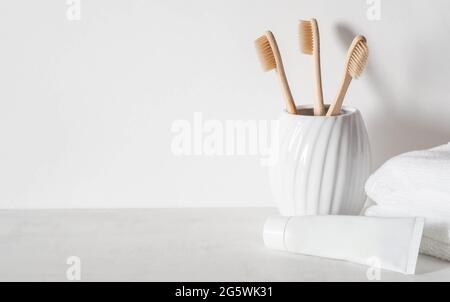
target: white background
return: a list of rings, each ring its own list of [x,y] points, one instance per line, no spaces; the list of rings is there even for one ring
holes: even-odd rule
[[[342,72],[347,47],[355,34],[366,34],[370,48],[370,61],[365,75],[351,86],[345,104],[359,107],[365,119],[372,145],[375,168],[392,155],[409,150],[450,142],[450,3],[446,0],[381,0],[381,21],[369,21],[366,16],[368,6],[364,0],[316,0],[312,1],[296,0],[189,0],[81,0],[81,21],[68,21],[66,17],[67,6],[65,0],[1,0],[0,8],[0,208],[148,207],[233,206],[263,206],[272,205],[265,168],[260,165],[258,157],[176,157],[171,152],[171,125],[178,119],[192,120],[194,112],[202,112],[205,119],[232,120],[275,119],[284,106],[274,73],[262,74],[252,41],[269,28],[275,33],[284,56],[287,72],[297,103],[309,103],[313,96],[310,58],[298,53],[297,19],[316,17],[321,27],[323,73],[325,97],[329,100],[334,97]]]

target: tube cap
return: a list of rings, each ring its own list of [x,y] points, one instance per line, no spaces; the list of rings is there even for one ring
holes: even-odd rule
[[[277,216],[272,216],[274,217],[269,217],[266,221],[264,225],[263,235],[263,239],[266,247],[273,249],[280,250],[286,250],[284,240],[284,236],[285,228],[290,218],[291,217]]]

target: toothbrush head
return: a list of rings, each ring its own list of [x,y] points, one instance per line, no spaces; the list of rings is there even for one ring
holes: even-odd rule
[[[300,48],[301,52],[308,55],[312,55],[318,46],[319,41],[318,36],[318,27],[316,19],[312,19],[310,20],[300,20],[299,27],[299,34]]]
[[[273,40],[274,42],[273,34],[269,31],[264,34],[264,35],[260,37],[255,41],[255,45],[262,67],[264,71],[269,71],[277,68],[277,64],[275,56],[274,49],[273,49],[269,39]]]
[[[348,53],[347,64],[347,72],[352,78],[356,78],[360,77],[365,68],[367,64],[368,59],[369,51],[366,39],[364,36],[356,36],[351,45]]]

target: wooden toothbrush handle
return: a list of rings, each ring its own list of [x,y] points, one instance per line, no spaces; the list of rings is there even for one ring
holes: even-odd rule
[[[338,94],[334,102],[330,107],[327,112],[327,116],[332,116],[339,115],[341,111],[342,105],[347,91],[352,79],[352,77],[346,72],[341,84],[340,87]]]
[[[316,96],[316,100],[314,108],[314,115],[317,116],[323,116],[326,114],[323,97],[323,92],[321,74],[320,59],[320,55],[316,55],[315,62],[315,82]]]
[[[315,19],[312,19],[313,24],[312,28],[313,32],[314,42],[315,44],[313,48],[314,50],[313,56],[314,62],[315,89],[316,94],[316,98],[314,108],[314,116],[325,116],[326,112],[324,104],[323,93],[321,73],[320,47],[320,37],[317,22]]]
[[[278,72],[280,82],[285,98],[287,112],[291,114],[297,114],[297,110],[287,79],[282,63],[280,63],[280,66],[277,62],[277,74]]]
[[[278,46],[275,38],[271,32],[266,32],[266,36],[271,46],[272,51],[275,59],[276,65],[276,69],[283,92],[285,98],[286,108],[288,113],[293,114],[297,114],[297,110],[287,79],[285,72],[284,67]]]

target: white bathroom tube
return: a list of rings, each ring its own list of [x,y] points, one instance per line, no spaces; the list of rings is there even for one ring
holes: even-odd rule
[[[365,265],[369,265],[406,274],[414,274],[417,261],[424,223],[424,218],[386,218],[355,216],[303,216],[289,217],[278,216],[268,218],[264,226],[264,242],[267,247],[274,249],[309,255],[349,261]]]

